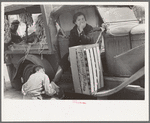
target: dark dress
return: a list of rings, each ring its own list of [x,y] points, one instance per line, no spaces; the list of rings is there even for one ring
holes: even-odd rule
[[[92,42],[92,38],[88,36],[88,33],[92,31],[93,29],[93,27],[87,24],[86,25],[86,26],[83,30],[79,36],[77,29],[77,26],[74,26],[72,30],[70,31],[69,46],[70,47],[76,46],[79,45],[91,44]],[[63,70],[64,71],[66,71],[70,66],[70,62],[68,60],[69,53],[66,53],[61,60],[59,64]]]
[[[21,38],[17,33],[15,30],[11,29],[10,28],[11,34],[11,44],[14,43],[20,43],[22,39]]]

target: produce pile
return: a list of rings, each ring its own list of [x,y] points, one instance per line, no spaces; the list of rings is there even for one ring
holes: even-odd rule
[[[22,22],[30,26],[32,26],[33,22],[32,14],[28,12],[24,12],[24,13],[19,14],[19,16]]]
[[[46,43],[47,42],[46,39],[46,34],[44,24],[42,15],[41,14],[38,16],[35,26],[36,24],[36,30],[35,34],[36,34],[39,40],[39,42]]]
[[[6,16],[4,16],[4,41],[5,43],[9,43],[11,39],[10,25],[7,19],[6,20]]]
[[[145,8],[141,6],[134,6],[133,9],[133,11],[137,19],[145,19]]]

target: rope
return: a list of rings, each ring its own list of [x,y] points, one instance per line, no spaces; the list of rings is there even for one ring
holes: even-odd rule
[[[100,31],[100,33],[95,44],[98,43],[100,38],[101,38],[102,34],[105,30],[104,28],[100,27],[102,31]]]
[[[31,45],[33,44],[29,44],[25,52],[25,56],[23,62],[24,62],[28,55],[31,48]]]
[[[65,32],[57,22],[55,22],[56,24],[57,32],[56,37],[58,35],[59,31],[60,30],[63,36],[63,37],[68,38],[68,37],[65,33]]]

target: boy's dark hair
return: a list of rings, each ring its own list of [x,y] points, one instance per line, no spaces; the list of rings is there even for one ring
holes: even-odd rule
[[[44,69],[45,68],[40,65],[36,65],[34,66],[33,67],[33,73],[34,73],[40,70],[40,69]]]
[[[73,19],[73,21],[74,25],[78,16],[83,15],[86,21],[86,19],[85,14],[81,12],[78,12],[74,14]]]

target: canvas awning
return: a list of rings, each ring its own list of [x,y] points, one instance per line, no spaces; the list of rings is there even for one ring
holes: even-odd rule
[[[54,9],[51,14],[51,17],[56,20],[57,20],[57,19],[61,14],[74,10],[79,10],[77,9],[83,8],[89,6],[89,7],[93,5],[63,5],[59,7]]]
[[[52,19],[53,17],[56,21],[58,17],[62,14],[73,10],[77,10],[81,8],[87,7],[91,7],[95,6],[99,12],[101,16],[104,20],[104,22],[112,22],[126,20],[137,20],[134,14],[130,8],[129,9],[129,5],[63,5],[59,7],[58,7],[52,11],[51,15]],[[115,13],[113,12],[114,10],[115,12]]]
[[[9,14],[10,15],[22,13],[25,11],[23,10],[27,10],[28,12],[37,13],[41,13],[40,5],[35,5],[30,4],[26,5],[11,5],[5,6],[4,10],[5,14]]]

